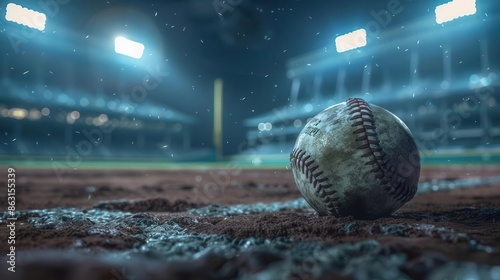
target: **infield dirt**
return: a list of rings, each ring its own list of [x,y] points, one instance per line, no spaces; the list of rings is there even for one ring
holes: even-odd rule
[[[349,279],[442,279],[466,274],[477,279],[500,279],[500,185],[498,181],[500,170],[496,167],[452,167],[446,168],[424,168],[420,182],[425,190],[390,217],[373,220],[356,220],[351,217],[318,216],[301,197],[296,187],[290,170],[241,170],[237,169],[165,171],[81,170],[71,172],[60,178],[51,170],[21,170],[17,171],[16,202],[18,217],[16,224],[16,273],[7,272],[6,255],[9,250],[6,212],[3,213],[0,230],[0,247],[3,257],[0,275],[2,279],[28,279],[44,277],[55,279],[327,279],[334,277]],[[3,206],[7,200],[6,192],[0,194]]]

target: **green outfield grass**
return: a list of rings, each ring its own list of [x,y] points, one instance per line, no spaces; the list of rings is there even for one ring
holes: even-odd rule
[[[286,154],[276,154],[272,155],[243,155],[228,157],[223,161],[218,162],[208,161],[202,161],[176,162],[166,158],[165,160],[158,159],[136,158],[95,158],[87,157],[78,162],[67,162],[65,157],[56,157],[50,158],[38,156],[27,156],[23,157],[7,156],[0,156],[0,166],[13,166],[23,168],[60,168],[65,169],[69,168],[84,169],[148,169],[155,170],[170,169],[174,170],[187,169],[235,168],[250,169],[286,169],[289,165],[289,156]],[[452,151],[427,152],[423,150],[422,154],[422,163],[424,166],[465,165],[489,165],[500,166],[500,150],[488,150],[486,151],[470,150]]]

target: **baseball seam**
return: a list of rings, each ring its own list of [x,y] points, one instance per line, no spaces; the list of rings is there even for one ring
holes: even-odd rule
[[[341,197],[333,197],[333,195],[338,192],[334,190],[327,190],[334,185],[327,183],[328,179],[320,169],[318,164],[312,159],[310,155],[306,155],[305,151],[301,149],[294,149],[290,155],[290,162],[292,167],[304,174],[309,181],[313,185],[315,192],[322,201],[327,209],[328,213],[338,216],[338,211],[337,202]]]
[[[370,172],[375,173],[375,178],[379,180],[384,189],[396,199],[402,203],[406,203],[413,197],[415,192],[414,188],[403,184],[400,180],[395,180],[396,167],[393,165],[387,166],[389,165],[377,134],[375,122],[371,108],[363,99],[357,98],[348,98],[347,102],[349,113],[351,116],[350,120],[355,122],[350,126],[357,128],[353,132],[353,134],[357,135],[356,141],[361,143],[358,147],[358,149],[367,151],[360,157],[372,157],[372,159],[364,164],[373,166]],[[394,183],[398,183],[395,187]]]

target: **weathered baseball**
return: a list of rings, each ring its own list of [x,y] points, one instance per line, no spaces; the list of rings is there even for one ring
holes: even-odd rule
[[[390,215],[413,198],[416,192],[420,173],[420,158],[416,144],[408,128],[400,119],[390,112],[378,106],[370,104],[359,98],[350,98],[346,101],[330,107],[319,113],[307,123],[298,137],[290,157],[294,178],[298,188],[308,203],[321,215],[347,216],[351,215],[359,219],[375,219]]]

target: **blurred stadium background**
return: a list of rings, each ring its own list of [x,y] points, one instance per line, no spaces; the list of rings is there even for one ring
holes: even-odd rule
[[[4,163],[71,168],[106,165],[119,166],[164,166],[169,163],[233,163],[258,167],[286,167],[295,139],[309,118],[329,106],[355,95],[392,111],[407,124],[417,140],[425,164],[500,164],[500,44],[498,36],[500,29],[498,0],[421,1],[399,0],[355,1],[340,4],[329,1],[265,1],[261,0],[221,1],[83,1],[73,0],[21,1],[2,1],[0,25],[1,48],[0,111],[0,161]],[[120,51],[118,35],[139,43],[136,57],[127,57],[128,47]],[[16,8],[20,19],[11,18]],[[437,7],[444,9],[441,19]]]

